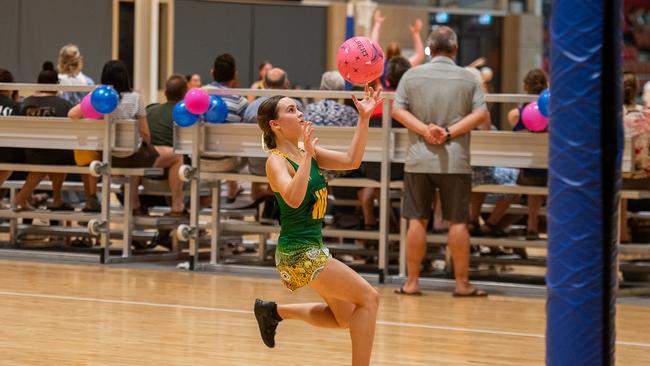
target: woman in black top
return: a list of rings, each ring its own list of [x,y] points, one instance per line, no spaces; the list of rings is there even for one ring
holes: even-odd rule
[[[53,188],[53,202],[49,209],[73,210],[71,206],[62,200],[62,187],[65,177],[65,173],[52,173],[30,172],[26,178],[24,186],[16,196],[14,200],[17,210],[26,210],[33,209],[29,201],[33,191],[44,178],[49,175]],[[69,102],[57,96],[57,91],[38,91],[32,96],[25,98],[20,111],[21,115],[32,117],[67,117],[68,110],[72,107]],[[27,164],[44,165],[75,165],[72,151],[57,149],[43,149],[29,148],[24,150]],[[58,84],[58,75],[52,63],[48,61],[43,64],[43,68],[38,77],[38,84]]]

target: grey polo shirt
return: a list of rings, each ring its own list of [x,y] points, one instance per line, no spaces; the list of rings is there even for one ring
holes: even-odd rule
[[[413,115],[426,124],[433,123],[442,127],[448,127],[456,123],[469,114],[475,111],[487,109],[480,83],[470,71],[456,65],[452,59],[442,56],[437,56],[429,63],[414,67],[406,72],[399,83],[395,97],[394,108],[402,108],[410,111]],[[412,173],[432,173],[471,174],[469,143],[470,145],[470,133],[452,139],[450,143],[441,145],[430,145],[418,134],[409,129],[409,146],[404,171]]]

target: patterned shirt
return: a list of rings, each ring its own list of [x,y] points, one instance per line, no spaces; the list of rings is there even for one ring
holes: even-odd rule
[[[225,122],[232,123],[237,123],[242,122],[244,117],[244,113],[248,105],[248,100],[242,96],[236,95],[220,95],[226,104],[228,108],[228,114]],[[227,89],[223,84],[216,82],[212,82],[206,88]]]
[[[338,103],[334,100],[328,99],[324,99],[316,103],[308,104],[305,109],[305,120],[312,122],[316,125],[327,126],[335,126],[354,127],[358,119],[358,112],[352,107]]]

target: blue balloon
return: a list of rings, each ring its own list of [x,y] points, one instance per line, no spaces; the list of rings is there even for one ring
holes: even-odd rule
[[[549,89],[544,89],[540,94],[538,98],[538,104],[539,110],[542,115],[546,117],[548,117],[550,113],[549,112],[550,98],[551,94]]]
[[[204,113],[203,118],[206,122],[218,124],[219,123],[224,123],[228,115],[228,108],[224,100],[220,96],[214,95],[210,95],[210,105],[207,111]]]
[[[100,85],[92,92],[90,98],[91,104],[96,111],[103,114],[107,114],[111,113],[115,110],[119,103],[119,96],[115,89],[111,86],[107,85]]]
[[[181,127],[188,127],[192,125],[198,121],[199,117],[198,115],[193,114],[187,110],[186,106],[184,101],[179,101],[175,106],[172,113],[174,122]]]

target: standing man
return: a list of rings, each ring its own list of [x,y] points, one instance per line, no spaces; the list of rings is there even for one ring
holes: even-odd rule
[[[398,86],[392,116],[409,129],[410,144],[405,165],[404,198],[402,216],[410,221],[407,236],[407,262],[408,278],[405,284],[396,292],[400,294],[420,294],[419,285],[420,266],[426,251],[426,230],[436,189],[439,189],[444,219],[449,221],[448,246],[452,257],[456,284],[453,296],[486,296],[485,292],[477,289],[469,283],[469,234],[467,226],[471,188],[470,143],[470,131],[487,120],[489,116],[480,84],[470,72],[456,65],[454,61],[458,51],[457,35],[450,27],[438,26],[430,33],[428,44],[433,58],[430,63],[414,67],[405,73]]]

